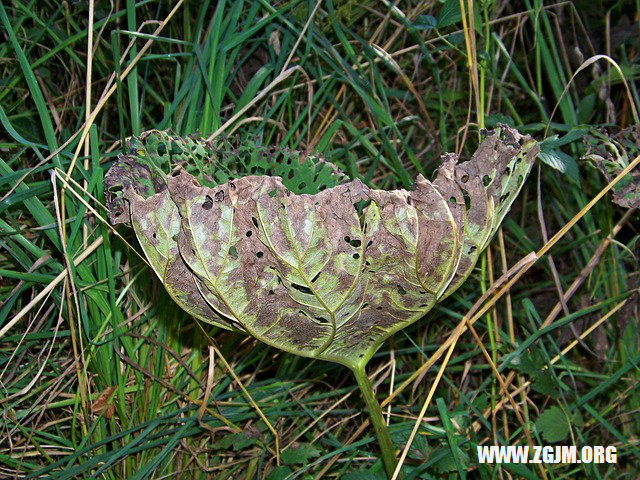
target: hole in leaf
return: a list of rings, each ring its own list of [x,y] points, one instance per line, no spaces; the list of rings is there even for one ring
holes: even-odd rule
[[[292,179],[294,176],[294,171],[292,168],[289,172],[288,177],[288,179]]]
[[[507,166],[504,171],[504,175],[509,175],[511,172],[510,168],[511,167]]]
[[[272,198],[276,195],[277,189],[275,188],[269,192],[268,195]]]
[[[524,178],[523,179],[523,175],[519,175],[518,178],[518,184],[517,182],[518,187],[523,184],[522,183]]]
[[[404,295],[408,292],[399,284],[395,286],[397,290],[400,295]]]
[[[370,247],[373,243],[372,239],[371,241],[370,239],[367,244],[367,248]]]
[[[238,253],[237,250],[235,246],[231,246],[229,249],[229,254],[235,259],[239,258],[238,257]]]
[[[465,209],[468,210],[469,210],[471,205],[471,201],[469,193],[465,190],[462,190],[463,196],[465,203]]]
[[[305,188],[306,186],[306,182],[303,182],[299,184],[298,187],[301,190]]]
[[[178,144],[176,141],[172,141],[171,144],[171,149],[170,154],[173,155],[177,155],[182,153],[182,149]]]
[[[351,238],[349,236],[345,236],[344,239],[345,242],[349,243],[351,242]]]
[[[202,208],[206,210],[210,210],[212,208],[213,204],[213,199],[208,195],[206,195],[205,200],[202,205]]]
[[[300,284],[292,283],[292,287],[301,292],[307,294],[313,294],[312,290],[309,288]]]
[[[449,200],[450,202],[450,203],[454,204],[456,203],[456,199],[455,196],[451,196]]]
[[[474,245],[472,245],[471,247],[470,245],[469,252],[470,253],[476,252],[474,251],[478,248]]]
[[[351,246],[355,247],[357,248],[361,246],[361,241],[358,239],[354,239],[349,242]]]
[[[217,191],[214,196],[215,197],[215,201],[218,202],[218,203],[223,201],[225,197],[224,191],[222,190]]]
[[[407,196],[406,199],[407,204],[410,205],[412,204],[412,201],[410,196]]]
[[[246,236],[249,237],[253,236],[252,235],[252,230],[251,232],[250,230],[246,232]]]
[[[264,254],[262,251],[258,251],[256,254],[257,258],[262,258]]]
[[[466,174],[461,177],[461,181],[462,183],[466,183],[470,177]]]
[[[154,232],[152,235],[152,236],[155,240],[157,238],[157,234]]]
[[[318,190],[321,191],[325,190],[327,188],[326,185],[322,184],[318,186]]]
[[[358,213],[358,215],[362,216],[363,213],[365,208],[370,205],[371,201],[370,199],[368,200],[363,200],[353,203],[354,208]],[[363,218],[361,217],[360,219],[361,227],[363,223]]]
[[[255,217],[251,217],[252,222],[257,229],[258,226],[258,222],[256,218]]]
[[[361,256],[357,253],[356,253],[351,256],[355,259],[359,259],[360,257]]]
[[[376,306],[376,310],[380,311],[381,310],[384,308],[382,306],[378,306],[377,308]]]
[[[318,272],[313,278],[311,281],[313,283],[317,281],[320,276],[321,272]]]
[[[163,143],[159,143],[157,146],[157,154],[161,156],[165,155],[167,153],[167,149],[165,144]]]
[[[501,202],[499,203],[502,203],[508,198],[509,194],[510,193],[505,193],[505,194],[501,196],[499,201]]]
[[[274,295],[274,291],[273,290],[269,290],[268,293],[270,295]]]
[[[491,182],[491,177],[488,175],[484,175],[483,178],[483,184],[486,188]]]

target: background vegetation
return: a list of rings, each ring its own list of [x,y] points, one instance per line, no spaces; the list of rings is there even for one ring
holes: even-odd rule
[[[13,0],[0,6],[0,478],[199,478],[232,479],[337,478],[351,480],[385,477],[373,432],[366,424],[355,382],[341,366],[289,356],[248,338],[199,326],[176,307],[138,256],[140,251],[130,230],[113,231],[105,222],[102,180],[126,137],[153,128],[218,137],[240,132],[267,144],[320,152],[350,175],[379,188],[409,187],[418,172],[430,178],[443,151],[474,152],[481,128],[505,122],[542,140],[559,134],[559,141],[550,142],[503,226],[467,284],[422,320],[392,338],[371,361],[369,372],[381,401],[393,393],[385,407],[398,453],[408,445],[402,467],[404,478],[631,478],[640,471],[638,263],[638,212],[617,207],[605,195],[586,212],[584,208],[608,183],[583,156],[583,138],[590,127],[607,125],[613,130],[636,123],[640,2],[502,0],[471,2],[457,0],[384,2],[342,0],[274,2],[259,0],[208,2],[101,1],[69,2]],[[533,444],[617,445],[617,465],[477,465],[476,445],[524,445]],[[557,231],[565,234],[475,320],[476,337],[467,331],[461,335],[447,363],[441,346],[474,304],[504,272],[530,252],[540,250]],[[594,54],[607,54],[621,69],[602,59],[590,64],[569,83],[572,74]],[[217,351],[211,350],[205,332],[213,338]],[[513,405],[500,385],[507,384]]]

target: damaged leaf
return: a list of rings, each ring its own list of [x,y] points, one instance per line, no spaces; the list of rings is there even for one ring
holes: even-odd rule
[[[178,149],[190,144],[176,140],[175,158],[164,158],[148,166],[149,150],[160,152],[148,135],[135,154],[146,161],[138,162],[131,151],[104,177],[112,223],[130,222],[152,267],[176,302],[191,315],[220,327],[243,331],[270,345],[300,355],[337,362],[352,368],[363,367],[387,337],[417,320],[464,282],[519,192],[539,150],[535,141],[506,126],[490,133],[470,160],[459,164],[456,155],[447,154],[434,182],[419,175],[411,190],[382,191],[371,189],[357,180],[344,183],[344,177],[327,163],[297,156],[296,173],[279,176],[282,162],[276,162],[259,175],[240,176],[237,171],[224,182],[207,181],[205,167],[171,173],[173,161],[184,165],[193,159],[179,157]],[[308,180],[318,194],[305,193],[300,177]],[[207,154],[198,154],[198,161],[211,160],[209,146],[203,146]],[[368,203],[360,215],[357,207]]]
[[[603,129],[594,130],[583,139],[586,147],[585,158],[591,160],[609,183],[625,169],[634,158],[640,154],[640,128],[637,124],[611,135]],[[624,208],[640,208],[640,171],[631,171],[616,184],[611,191],[612,195],[612,202]]]
[[[285,187],[296,193],[315,193],[343,182],[347,178],[332,164],[327,162],[317,155],[308,155],[285,148],[260,145],[258,141],[249,137],[222,138],[216,146],[213,142],[194,136],[179,137],[166,131],[150,130],[139,137],[134,137],[127,140],[124,154],[120,155],[118,164],[123,170],[117,175],[112,176],[107,191],[113,195],[129,186],[135,186],[138,193],[146,198],[162,189],[166,183],[166,176],[181,170],[193,175],[201,185],[212,187],[249,174],[280,176]]]

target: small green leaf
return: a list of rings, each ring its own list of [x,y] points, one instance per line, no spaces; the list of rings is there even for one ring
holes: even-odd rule
[[[219,449],[223,449],[227,450],[231,448],[235,451],[238,451],[255,444],[257,442],[257,438],[249,435],[243,432],[232,434],[225,435],[221,440],[214,443],[214,448]]]
[[[567,418],[562,409],[556,406],[552,406],[541,413],[535,424],[537,429],[543,437],[545,441],[552,443],[560,441],[566,438],[569,433],[569,426]]]
[[[425,436],[418,433],[413,439],[408,454],[409,458],[416,460],[424,461],[429,456],[430,448]],[[400,445],[404,447],[412,433],[408,430],[400,430],[392,433],[392,438],[395,444]]]
[[[533,381],[532,386],[533,390],[544,395],[553,397],[557,396],[561,392],[557,385],[554,378],[546,372],[538,372],[532,377]]]
[[[567,145],[579,139],[583,138],[586,132],[586,128],[573,128],[568,133],[561,137],[558,135],[553,135],[547,138],[542,142],[540,144],[541,150],[547,151],[557,149],[562,146]]]
[[[357,471],[345,473],[341,478],[343,480],[387,480],[387,476],[382,469],[377,470],[369,469],[363,469]]]
[[[455,447],[457,455],[454,457],[451,452],[449,446],[436,449],[435,448],[431,456],[436,456],[443,455],[438,461],[434,463],[434,468],[437,472],[446,473],[458,472],[458,461],[466,468],[470,463],[470,458],[468,454],[458,446]]]
[[[513,118],[504,114],[498,113],[494,113],[496,114],[489,115],[485,117],[485,126],[488,128],[493,128],[500,124],[505,124],[511,127],[515,125]]]
[[[524,352],[519,355],[512,358],[510,362],[511,366],[520,372],[532,376],[541,371],[546,365],[544,358],[536,346],[532,345],[528,351]]]
[[[584,96],[580,101],[577,108],[578,118],[579,123],[589,123],[590,120],[595,108],[596,104],[596,93],[592,93]]]
[[[481,393],[472,401],[472,405],[478,410],[480,411],[484,411],[488,406],[488,397],[486,393]]]
[[[319,457],[320,451],[315,447],[309,444],[302,444],[298,446],[287,448],[281,452],[281,456],[282,462],[286,465],[292,465],[299,464],[303,465],[308,463],[311,458]]]
[[[541,144],[540,151],[538,154],[538,158],[544,163],[566,175],[568,179],[577,184],[580,179],[579,169],[576,161],[570,156],[558,149],[551,148],[547,145]]]
[[[579,409],[575,409],[572,415],[571,416],[571,424],[577,427],[582,427],[584,424],[584,419]]]
[[[266,480],[284,480],[291,476],[293,472],[291,468],[287,466],[278,466],[273,469],[266,478]]]
[[[459,0],[446,0],[439,11],[437,24],[437,28],[440,29],[447,27],[461,21],[462,17]]]
[[[438,21],[435,17],[431,15],[424,14],[418,16],[412,25],[418,30],[422,30],[427,31],[436,28],[438,25]]]
[[[449,43],[455,46],[457,46],[461,45],[464,41],[464,34],[462,33],[455,33],[449,35],[448,38]]]
[[[516,357],[512,358],[510,365],[517,370],[527,375],[531,379],[533,389],[538,392],[548,396],[555,396],[559,394],[561,387],[557,382],[555,377],[549,374],[548,370],[549,366],[539,349],[532,345],[529,350]]]

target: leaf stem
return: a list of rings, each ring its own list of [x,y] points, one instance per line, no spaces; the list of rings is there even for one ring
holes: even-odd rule
[[[383,464],[388,478],[392,479],[396,467],[397,461],[395,454],[395,449],[390,434],[389,430],[384,419],[381,407],[375,396],[372,386],[365,371],[364,365],[361,367],[353,367],[352,370],[361,392],[367,408],[371,422],[374,428],[382,455]]]

